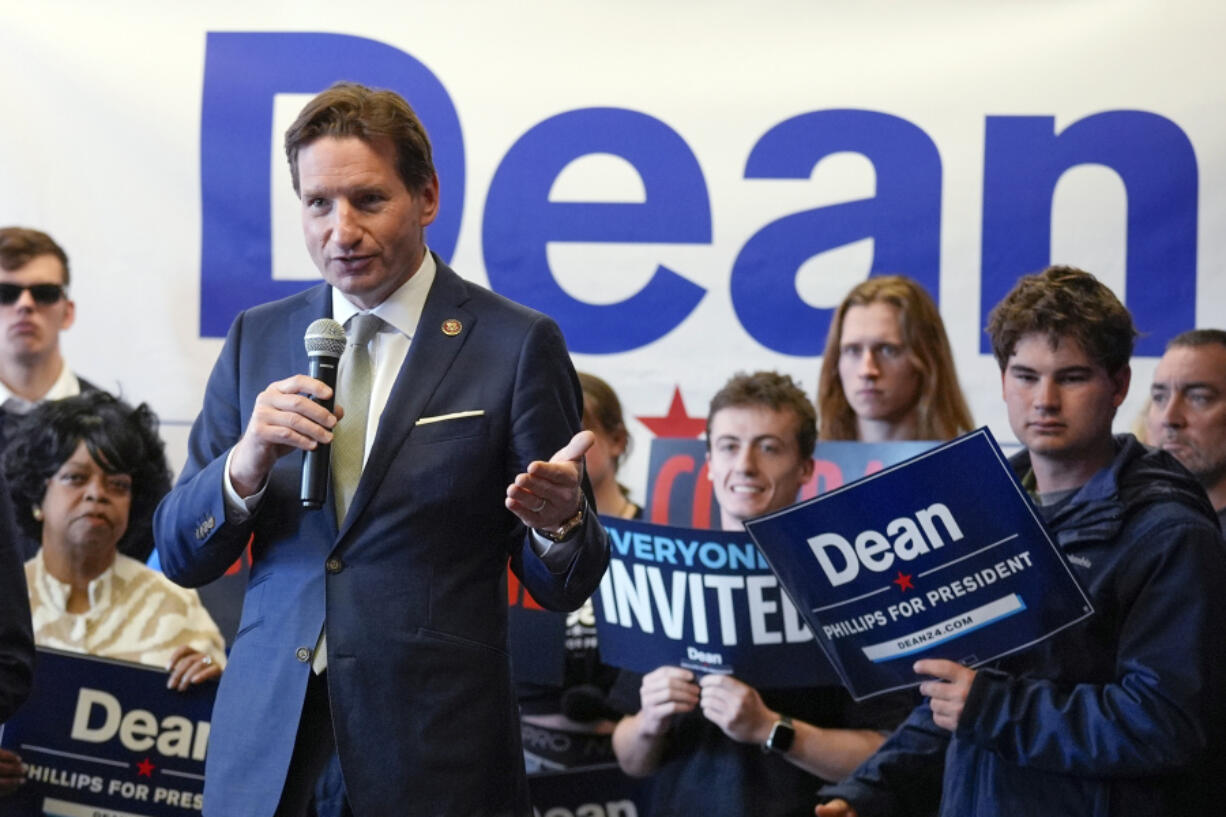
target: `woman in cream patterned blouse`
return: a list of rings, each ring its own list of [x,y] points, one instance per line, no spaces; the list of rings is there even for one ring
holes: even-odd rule
[[[4,453],[4,466],[18,522],[41,542],[41,550],[25,565],[36,644],[168,668],[168,687],[180,689],[218,677],[225,663],[224,640],[194,590],[180,588],[157,572],[117,551],[125,537],[151,537],[151,518],[157,503],[170,488],[170,476],[153,412],[145,404],[135,409],[104,392],[94,392],[40,405],[22,421]]]

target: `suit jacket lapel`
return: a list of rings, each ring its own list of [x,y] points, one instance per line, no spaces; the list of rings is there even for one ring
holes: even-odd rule
[[[412,430],[476,323],[477,316],[460,306],[468,299],[467,284],[436,256],[436,276],[428,295],[406,359],[397,378],[380,419],[378,430],[347,516],[340,530],[342,536],[361,513],[387,472],[403,441]],[[441,330],[445,321],[457,319],[462,326],[459,334],[449,335]]]
[[[331,288],[325,284],[308,290],[307,296],[295,311],[291,313],[289,321],[290,333],[304,339],[307,329],[316,319],[332,317],[331,300]],[[292,367],[289,371],[307,373],[309,364],[304,341],[300,339],[292,343]]]

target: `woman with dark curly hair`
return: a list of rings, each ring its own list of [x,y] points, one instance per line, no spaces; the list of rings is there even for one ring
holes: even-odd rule
[[[168,668],[168,686],[180,689],[218,676],[225,662],[224,640],[194,591],[178,587],[159,573],[118,552],[120,544],[151,536],[152,513],[170,486],[170,476],[154,413],[144,404],[134,409],[107,393],[92,392],[38,406],[18,424],[4,454],[3,465],[18,522],[42,547],[26,566],[36,644]]]

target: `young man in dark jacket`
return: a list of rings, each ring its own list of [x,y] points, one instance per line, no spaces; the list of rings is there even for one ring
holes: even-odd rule
[[[1199,484],[1165,452],[1148,450],[1129,435],[1112,437],[1111,422],[1128,389],[1134,329],[1129,313],[1106,287],[1081,270],[1057,267],[1023,278],[990,315],[988,329],[1002,374],[1002,386],[1011,426],[1026,450],[1012,461],[1093,602],[1095,615],[1030,649],[974,671],[950,661],[918,660],[915,671],[930,678],[919,687],[927,699],[886,743],[848,779],[821,792],[832,800],[815,811],[821,817],[927,814],[939,808],[940,815],[1078,815],[1196,815],[1220,813],[1215,784],[1221,780],[1226,714],[1226,555],[1213,512]]]

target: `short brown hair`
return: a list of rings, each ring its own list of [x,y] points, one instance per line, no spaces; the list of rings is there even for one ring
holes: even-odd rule
[[[711,422],[716,413],[725,408],[748,406],[764,406],[778,412],[790,410],[796,414],[799,421],[797,440],[799,451],[803,458],[812,458],[817,438],[816,415],[815,408],[805,392],[790,376],[772,371],[758,371],[751,374],[737,373],[721,388],[711,400],[707,421],[707,444],[709,449]]]
[[[1226,331],[1219,329],[1192,329],[1184,332],[1171,339],[1166,346],[1167,350],[1187,347],[1196,348],[1214,344],[1226,347]]]
[[[355,137],[369,143],[385,137],[395,148],[398,172],[407,189],[415,194],[427,187],[435,174],[429,137],[416,114],[404,98],[393,91],[369,88],[353,82],[338,82],[309,101],[285,133],[285,148],[295,192],[300,194],[298,156],[300,150],[321,137]]]
[[[1110,289],[1085,270],[1067,266],[1051,266],[1041,272],[1023,277],[990,313],[986,327],[998,365],[1003,373],[1019,341],[1025,336],[1036,333],[1045,334],[1053,348],[1065,338],[1074,338],[1092,359],[1113,376],[1123,369],[1131,358],[1137,333],[1130,313]]]
[[[872,276],[853,288],[838,307],[830,326],[819,378],[817,401],[820,417],[820,433],[823,440],[858,440],[856,416],[847,400],[839,371],[842,331],[847,312],[854,306],[865,306],[878,301],[894,305],[899,311],[899,323],[906,354],[920,374],[920,389],[915,408],[918,420],[917,431],[920,439],[947,440],[973,429],[973,421],[959,383],[946,332],[937,306],[927,292],[913,279],[897,275]]]
[[[43,232],[34,229],[18,227],[0,227],[0,268],[11,272],[19,269],[38,256],[51,255],[59,259],[63,269],[63,285],[69,285],[69,265],[66,253],[50,236]]]

